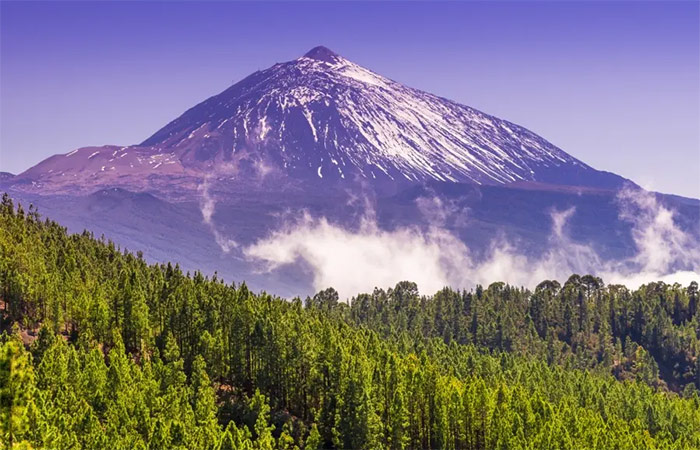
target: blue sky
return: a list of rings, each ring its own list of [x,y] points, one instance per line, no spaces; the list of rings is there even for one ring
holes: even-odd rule
[[[698,2],[417,2],[349,3],[99,2],[2,2],[0,9],[0,169],[17,173],[53,154],[89,145],[138,143],[190,107],[256,70],[296,57],[321,44],[385,76],[477,108],[529,128],[594,167],[618,173],[654,190],[700,198],[700,11]]]

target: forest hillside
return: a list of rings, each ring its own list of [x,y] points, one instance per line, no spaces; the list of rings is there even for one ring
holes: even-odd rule
[[[5,195],[0,206],[0,309],[3,333],[0,339],[0,448],[146,449],[559,449],[700,448],[700,318],[697,282],[687,286],[650,283],[635,291],[589,276],[572,275],[564,284],[546,279],[532,291],[498,282],[469,291],[444,290],[424,296],[408,281],[342,302],[331,287],[310,298],[289,300],[250,291],[243,282],[230,284],[198,273],[183,273],[177,265],[148,265],[140,253],[133,254],[87,232],[70,236],[60,224],[41,218],[35,209],[16,205]]]

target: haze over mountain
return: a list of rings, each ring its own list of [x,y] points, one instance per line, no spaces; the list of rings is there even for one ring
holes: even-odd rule
[[[78,230],[84,226],[112,237],[124,245],[146,247],[146,255],[156,260],[177,259],[186,267],[199,267],[238,279],[256,279],[259,287],[282,288],[291,293],[319,275],[302,264],[289,271],[263,277],[244,249],[268,238],[298,220],[289,214],[304,210],[313,217],[331,221],[343,229],[356,229],[370,218],[380,230],[435,227],[435,211],[427,211],[426,204],[438,205],[439,226],[468,247],[475,258],[484,257],[496,238],[516,243],[523,256],[540,255],[551,239],[552,213],[573,208],[567,229],[573,240],[590,245],[603,260],[631,257],[636,251],[632,224],[620,218],[618,190],[637,186],[615,174],[596,170],[523,127],[429,93],[407,87],[360,66],[321,46],[298,58],[255,73],[192,108],[137,145],[88,147],[48,158],[20,175],[0,177],[0,184]],[[681,231],[697,234],[698,201],[657,195],[662,207],[674,210]],[[261,255],[276,267],[307,258],[302,248],[285,257]],[[230,258],[212,257],[213,242],[226,253],[234,249]]]

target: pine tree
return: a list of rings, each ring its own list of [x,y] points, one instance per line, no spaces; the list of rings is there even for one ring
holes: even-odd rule
[[[205,362],[202,356],[198,355],[193,362],[191,379],[192,395],[192,406],[194,413],[194,417],[199,434],[198,441],[203,448],[210,448],[216,440],[220,432],[216,416],[217,410],[215,393],[205,369]]]
[[[309,434],[305,441],[304,450],[320,450],[322,447],[322,439],[317,426],[314,422],[311,427]]]
[[[29,415],[33,409],[34,385],[34,373],[31,361],[31,356],[24,348],[18,337],[12,337],[0,345],[0,439],[9,448],[16,446],[23,446],[24,437],[29,430],[30,419]]]

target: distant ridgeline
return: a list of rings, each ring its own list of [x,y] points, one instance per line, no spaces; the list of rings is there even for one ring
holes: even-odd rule
[[[604,286],[599,278],[574,275],[564,285],[546,280],[533,292],[498,283],[466,293],[445,289],[432,296],[420,296],[414,283],[404,282],[387,291],[378,289],[342,304],[333,288],[321,292],[312,298],[287,300],[250,292],[245,284],[227,285],[216,278],[184,274],[176,265],[147,265],[140,256],[120,251],[111,242],[95,239],[89,232],[69,236],[64,228],[16,205],[5,195],[0,208],[0,308],[4,333],[0,341],[0,448],[227,449],[358,449],[421,448],[430,449],[700,448],[700,384],[698,287],[651,283],[633,292],[621,286]]]

